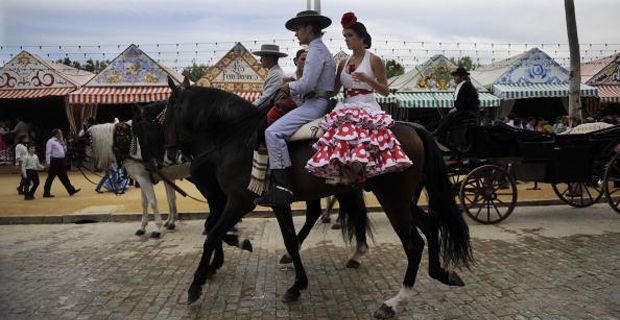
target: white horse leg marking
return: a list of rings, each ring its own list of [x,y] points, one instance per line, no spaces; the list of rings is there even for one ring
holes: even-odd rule
[[[146,231],[145,230],[148,223],[148,203],[146,195],[142,189],[141,190],[141,197],[142,209],[141,225],[140,230]]]
[[[167,184],[164,184],[167,196],[167,198],[169,206],[169,214],[167,219],[165,223],[165,226],[173,226],[175,223],[177,215],[176,198],[176,192],[172,187]]]
[[[397,313],[401,311],[406,304],[415,294],[413,287],[409,288],[403,286],[397,295],[385,301],[384,304],[392,308],[393,311]]]

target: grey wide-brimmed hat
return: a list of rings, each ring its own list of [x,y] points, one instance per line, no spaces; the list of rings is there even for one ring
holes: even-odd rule
[[[278,45],[272,44],[262,44],[260,50],[251,52],[255,55],[259,56],[272,55],[280,57],[286,57],[287,55],[286,53],[280,52],[279,47]]]
[[[296,31],[297,27],[301,24],[307,23],[314,22],[318,23],[321,29],[324,29],[331,25],[331,19],[325,16],[320,15],[317,11],[313,10],[307,10],[299,12],[294,18],[288,20],[285,25],[286,28],[291,31]]]

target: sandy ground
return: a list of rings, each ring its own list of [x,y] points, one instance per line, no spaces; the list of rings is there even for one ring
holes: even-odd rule
[[[52,185],[52,193],[56,198],[42,198],[43,185],[47,176],[47,172],[41,172],[40,177],[41,183],[36,193],[35,201],[24,201],[22,196],[18,196],[16,190],[19,180],[18,174],[6,172],[0,175],[0,216],[27,216],[50,215],[113,214],[137,213],[142,211],[140,200],[141,196],[140,189],[131,187],[122,196],[117,196],[110,192],[99,194],[94,191],[95,186],[89,182],[78,172],[70,172],[70,179],[73,185],[83,190],[71,198],[57,178]],[[533,200],[557,199],[550,186],[546,184],[540,184],[541,190],[526,190],[534,185],[530,182],[523,182],[518,184],[518,201]],[[194,200],[177,195],[177,207],[179,212],[208,212],[208,205]],[[162,181],[155,186],[161,212],[168,212],[164,185]],[[189,194],[197,198],[203,198],[191,182],[185,181],[178,181],[178,185]],[[368,193],[366,199],[368,207],[377,207],[378,203],[374,196]],[[293,208],[304,209],[304,203],[295,203]],[[89,174],[89,178],[94,181],[100,180],[97,176]],[[268,208],[257,207],[256,211],[268,211]],[[421,203],[426,205],[426,198],[422,196]]]

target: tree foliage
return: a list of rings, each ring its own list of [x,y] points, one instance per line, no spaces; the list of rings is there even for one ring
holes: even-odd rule
[[[203,75],[205,75],[209,67],[209,66],[202,64],[197,64],[195,60],[192,60],[192,65],[187,67],[183,69],[182,74],[185,78],[187,78],[192,81],[195,82],[200,79]]]
[[[94,73],[98,73],[104,69],[109,65],[111,61],[109,60],[102,61],[89,59],[83,64],[78,61],[72,61],[67,57],[63,58],[65,59],[60,59],[55,62],[61,63],[78,69],[88,71]]]
[[[475,68],[478,66],[474,64],[472,59],[468,56],[464,56],[464,57],[455,58],[453,57],[449,59],[452,63],[456,64],[459,67],[461,67],[468,71],[477,69]]]
[[[394,60],[388,60],[386,63],[386,74],[388,79],[395,76],[402,75],[404,72],[404,68],[401,64]]]

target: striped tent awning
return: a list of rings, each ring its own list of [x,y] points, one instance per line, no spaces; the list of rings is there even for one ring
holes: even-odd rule
[[[256,100],[261,96],[261,92],[233,92],[236,94],[241,97],[250,102],[254,102]]]
[[[26,99],[39,98],[49,96],[64,96],[77,89],[72,87],[66,87],[68,88],[63,88],[25,89],[0,90],[0,99]]]
[[[406,108],[453,108],[455,100],[454,94],[450,92],[412,92],[412,93],[396,92],[395,97],[399,102],[400,106]],[[501,100],[495,96],[489,93],[481,92],[479,96],[481,107],[499,107],[501,103]]]
[[[156,86],[152,87],[141,86],[139,87],[84,87],[70,95],[70,104],[113,104],[136,103],[143,103],[167,100],[171,92],[169,87]]]
[[[600,98],[601,103],[620,103],[620,85],[600,85],[596,87]]]
[[[377,99],[378,103],[386,103],[393,102],[395,98],[396,97],[392,94],[391,93],[388,97],[375,93],[375,98]],[[344,99],[344,95],[341,91],[340,93],[333,97],[339,101],[343,101]]]
[[[492,93],[496,96],[502,99],[514,99],[533,98],[556,97],[565,97],[569,96],[569,83],[563,84],[528,84],[524,85],[514,84],[494,84],[492,87]],[[597,96],[597,92],[596,88],[581,83],[580,96]]]

